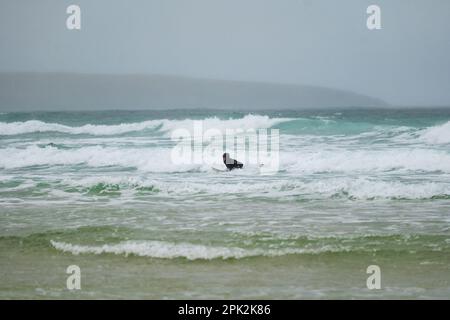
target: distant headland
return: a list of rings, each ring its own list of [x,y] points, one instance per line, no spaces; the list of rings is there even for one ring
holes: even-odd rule
[[[238,110],[293,109],[331,108],[348,107],[386,107],[387,103],[379,99],[347,91],[314,86],[269,83],[203,79],[164,75],[132,75],[57,73],[0,73],[0,111],[7,111],[97,110],[116,109],[128,110],[135,109],[234,109]]]

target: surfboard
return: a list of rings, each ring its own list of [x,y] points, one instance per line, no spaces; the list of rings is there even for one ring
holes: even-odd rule
[[[213,171],[218,172],[225,172],[229,170],[227,169],[221,169],[213,167],[211,167]]]

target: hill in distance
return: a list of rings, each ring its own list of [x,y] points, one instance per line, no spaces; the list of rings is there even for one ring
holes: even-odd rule
[[[344,107],[383,107],[388,105],[382,100],[346,91],[320,87],[298,85],[203,79],[158,75],[121,75],[54,73],[0,73],[0,111],[51,111],[104,110],[111,109],[128,110],[188,109],[257,110],[333,108]]]

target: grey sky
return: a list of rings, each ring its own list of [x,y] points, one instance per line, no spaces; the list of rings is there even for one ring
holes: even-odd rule
[[[132,73],[167,74],[235,80],[244,80],[316,85],[349,90],[383,99],[394,105],[450,105],[450,0],[342,0],[132,0],[70,0],[0,0],[0,71],[52,71],[102,73]],[[79,4],[82,11],[82,31],[70,31],[65,28],[66,7],[71,4]],[[382,10],[382,30],[370,31],[366,28],[366,7],[371,4],[378,4]]]

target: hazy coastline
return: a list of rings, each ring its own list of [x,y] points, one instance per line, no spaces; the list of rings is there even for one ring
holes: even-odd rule
[[[54,73],[0,73],[0,105],[3,111],[41,111],[95,110],[168,109],[207,109],[238,110],[243,107],[247,110],[286,109],[298,110],[312,108],[369,107],[386,107],[390,105],[379,99],[347,91],[321,87],[300,85],[203,79],[162,75],[138,75]]]

